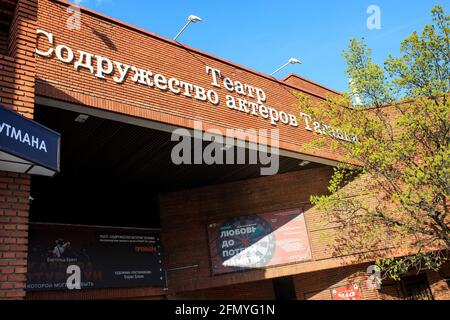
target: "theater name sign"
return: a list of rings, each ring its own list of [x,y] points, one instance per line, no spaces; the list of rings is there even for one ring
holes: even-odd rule
[[[43,37],[48,43],[45,51],[36,48],[36,54],[45,58],[55,57],[65,64],[73,64],[75,70],[87,69],[96,77],[100,79],[111,77],[115,83],[122,84],[131,74],[131,80],[137,84],[146,86],[177,95],[182,95],[214,105],[221,105],[218,92],[214,88],[224,88],[230,93],[234,92],[245,98],[237,98],[227,93],[225,104],[229,109],[236,110],[251,115],[261,117],[275,126],[279,124],[295,127],[299,126],[297,116],[265,105],[267,101],[267,96],[263,89],[221,76],[221,71],[206,65],[205,71],[211,78],[211,88],[208,89],[176,78],[170,77],[144,69],[109,59],[103,56],[79,50],[75,51],[71,48],[63,44],[56,44],[54,35],[38,28],[37,33],[38,37]],[[325,124],[313,120],[309,114],[301,113],[299,118],[304,121],[305,129],[323,135],[328,135],[334,138],[350,142],[358,142],[357,137]]]

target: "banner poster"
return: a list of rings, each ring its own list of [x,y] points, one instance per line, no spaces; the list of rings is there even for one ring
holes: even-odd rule
[[[207,227],[212,271],[213,275],[221,274],[257,268],[261,268],[278,265],[304,261],[312,259],[304,216],[300,208],[288,210],[238,217],[227,220],[210,223]]]
[[[78,280],[81,289],[95,288],[146,287],[153,287],[162,288],[166,287],[165,271],[163,265],[159,230],[135,229],[107,227],[78,226],[46,224],[30,224],[29,233],[29,246],[27,284],[27,291],[42,291],[75,289]]]

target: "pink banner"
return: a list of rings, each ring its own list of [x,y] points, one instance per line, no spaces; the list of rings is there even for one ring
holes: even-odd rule
[[[288,210],[238,217],[208,224],[208,232],[212,274],[220,274],[258,268],[304,261],[312,259],[304,216],[301,209]]]

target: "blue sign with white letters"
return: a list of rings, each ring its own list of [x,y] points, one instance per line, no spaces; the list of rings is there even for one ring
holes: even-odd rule
[[[42,125],[0,105],[0,151],[7,153],[51,170],[59,172],[60,166],[59,162],[60,144],[60,134]]]

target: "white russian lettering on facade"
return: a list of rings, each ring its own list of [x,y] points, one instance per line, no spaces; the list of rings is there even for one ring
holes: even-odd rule
[[[63,44],[56,45],[54,35],[41,29],[37,29],[37,35],[46,38],[46,51],[36,48],[35,53],[42,57],[51,57],[55,52],[56,58],[66,64],[73,63],[74,69],[78,71],[86,69],[96,77],[100,79],[111,77],[116,84],[123,84],[131,73],[131,79],[134,83],[139,84],[191,98],[216,105],[220,105],[220,97],[217,91],[193,84],[174,77],[170,77],[135,66],[113,61],[106,57],[79,50],[75,52],[69,47]],[[223,88],[230,92],[234,92],[241,97],[234,97],[230,95],[225,96],[225,105],[230,109],[266,119],[273,125],[281,124],[294,127],[299,127],[297,116],[264,104],[268,97],[263,89],[227,77],[218,69],[206,65],[205,70],[207,75],[211,76],[211,85],[216,88]],[[358,142],[357,137],[353,135],[349,137],[348,133],[313,120],[310,115],[301,112],[300,117],[304,122],[306,130],[350,142]]]
[[[97,71],[95,75],[95,76],[104,80],[106,75],[110,75],[112,74],[114,70],[113,63],[109,59],[102,56],[96,55],[97,63]]]
[[[65,63],[71,63],[74,59],[74,53],[72,50],[72,49],[67,46],[63,45],[58,45],[55,50],[56,57],[61,61]]]
[[[94,66],[91,64],[94,62],[92,62],[94,55],[90,53],[84,51],[78,50],[77,52],[79,57],[78,58],[74,65],[75,70],[77,70],[80,68],[85,68],[89,70],[93,75],[94,73]]]
[[[54,38],[53,34],[40,29],[37,29],[37,35],[44,35],[47,39],[50,45],[53,45],[54,43]],[[55,50],[51,47],[46,51],[42,51],[36,48],[35,52],[39,55],[45,57],[49,57],[53,54],[53,50]]]
[[[115,76],[113,78],[114,81],[119,84],[124,82],[129,70],[131,69],[131,67],[130,65],[119,63],[121,62],[114,61],[114,64],[116,68],[119,72],[119,77]]]
[[[305,129],[309,131],[315,132],[322,135],[327,135],[333,138],[349,142],[357,143],[358,141],[357,137],[353,134],[349,139],[349,133],[344,131],[343,133],[339,128],[334,128],[326,124],[322,123],[318,121],[313,121],[311,115],[303,113],[299,114],[303,120],[305,124]]]

